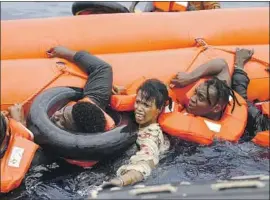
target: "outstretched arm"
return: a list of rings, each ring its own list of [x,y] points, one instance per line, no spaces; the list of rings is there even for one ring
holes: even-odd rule
[[[230,87],[231,83],[231,78],[229,72],[229,68],[227,62],[223,59],[214,59],[202,65],[201,65],[190,73],[183,72],[179,72],[176,76],[176,77],[171,80],[171,84],[175,87],[181,88],[193,83],[202,78],[210,76],[215,76],[221,80],[225,80]]]
[[[111,180],[109,184],[114,185],[120,186],[124,186],[136,183],[141,181],[145,179],[150,175],[153,168],[158,164],[160,159],[160,155],[164,153],[165,151],[169,149],[169,140],[163,134],[159,126],[155,124],[150,125],[150,126],[140,130],[138,134],[137,144],[140,146],[140,150],[136,154],[132,156],[128,165],[124,165],[119,168],[117,172],[118,177]]]

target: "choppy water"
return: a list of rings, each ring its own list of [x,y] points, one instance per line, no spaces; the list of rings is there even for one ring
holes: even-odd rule
[[[162,160],[157,168],[153,171],[152,176],[144,184],[160,184],[172,182],[188,181],[192,182],[231,178],[231,177],[236,176],[255,174],[269,174],[269,149],[257,147],[252,143],[233,144],[228,142],[216,144],[210,147],[201,147],[173,140],[173,147],[169,154]],[[131,149],[116,159],[102,163],[94,168],[85,170],[62,163],[55,163],[49,166],[38,166],[30,171],[27,176],[23,185],[18,189],[1,199],[18,199],[22,198],[27,199],[56,199],[80,198],[88,196],[92,190],[96,188],[96,186],[101,184],[104,180],[108,180],[113,177],[118,167],[126,161],[131,156],[134,151],[135,147],[131,147]]]
[[[210,147],[200,147],[185,143],[174,141],[172,149],[166,158],[162,160],[157,168],[153,171],[153,175],[146,181],[146,184],[153,184],[184,181],[195,181],[225,179],[234,176],[253,174],[269,174],[269,149],[259,147],[249,142],[240,144],[222,143],[215,144]],[[56,199],[81,198],[86,196],[96,186],[109,179],[114,175],[117,168],[127,160],[134,151],[133,147],[123,155],[119,156],[119,158],[101,163],[94,168],[85,170],[63,163],[55,163],[49,166],[39,166],[31,169],[21,187],[7,195],[3,196],[0,195],[1,199]],[[1,2],[1,20],[59,16],[67,16],[71,15],[71,8],[72,2]],[[269,6],[269,2],[223,2],[222,7],[241,7],[264,6]],[[128,6],[130,2],[124,2],[123,5]]]

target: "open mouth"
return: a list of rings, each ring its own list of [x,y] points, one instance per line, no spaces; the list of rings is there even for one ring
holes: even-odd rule
[[[144,117],[145,116],[141,113],[135,113],[135,117],[137,121],[142,121]]]
[[[195,105],[190,102],[188,104],[188,108],[191,109],[195,107]]]

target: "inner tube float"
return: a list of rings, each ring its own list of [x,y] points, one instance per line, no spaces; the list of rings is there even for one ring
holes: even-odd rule
[[[68,159],[73,159],[85,161],[90,160],[100,160],[124,150],[136,141],[138,127],[137,126],[129,113],[120,113],[110,110],[106,111],[115,121],[117,127],[109,131],[98,133],[79,133],[81,132],[72,133],[57,127],[51,122],[50,118],[54,112],[71,101],[77,101],[83,97],[83,93],[81,88],[69,87],[55,87],[47,90],[37,96],[32,105],[27,120],[27,127],[34,133],[35,142],[42,147],[58,154],[58,156]]]
[[[74,2],[72,6],[72,11],[73,15],[80,15],[99,14],[118,13],[129,13],[129,11],[127,8],[116,2],[106,2],[92,1],[90,2]]]

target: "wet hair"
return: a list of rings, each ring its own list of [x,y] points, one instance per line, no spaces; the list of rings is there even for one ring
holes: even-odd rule
[[[229,101],[229,97],[231,96],[233,100],[233,107],[231,112],[233,112],[233,111],[235,107],[235,102],[239,105],[241,105],[235,95],[234,91],[227,85],[226,81],[221,80],[216,77],[213,77],[205,82],[205,83],[207,87],[207,99],[210,105],[212,105],[210,100],[209,93],[209,87],[211,86],[215,87],[215,88],[217,92],[217,99],[213,106],[217,105],[217,103],[221,101],[225,104],[227,105],[227,104],[231,105]]]
[[[157,79],[147,79],[137,90],[137,94],[140,90],[141,92],[142,98],[146,100],[147,101],[151,100],[155,100],[156,107],[159,109],[160,109],[165,105],[168,100],[169,102],[169,106],[170,110],[172,106],[172,101],[170,97],[169,96],[168,91],[166,85]]]
[[[78,102],[73,106],[72,111],[72,116],[76,126],[79,132],[90,133],[94,133],[103,132],[105,131],[106,121],[104,114],[100,108],[94,104],[89,102]]]
[[[6,135],[7,125],[5,118],[5,117],[1,112],[1,117],[0,122],[1,120],[0,124],[1,122],[0,126],[1,124],[0,131],[0,145],[1,145]]]

